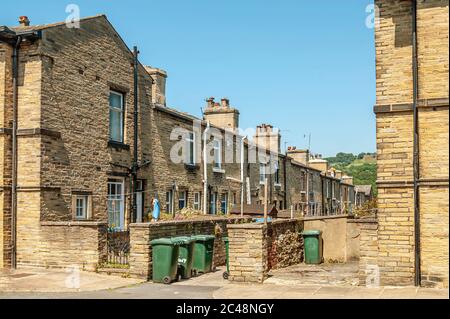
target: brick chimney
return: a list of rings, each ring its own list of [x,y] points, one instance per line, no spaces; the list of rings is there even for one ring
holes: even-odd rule
[[[26,16],[20,16],[19,19],[19,24],[22,26],[28,26],[30,25],[30,21],[28,17]]]

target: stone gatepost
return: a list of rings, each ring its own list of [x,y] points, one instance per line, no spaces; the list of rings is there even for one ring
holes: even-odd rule
[[[130,225],[130,255],[129,259],[130,271],[130,276],[134,278],[149,280],[151,276],[151,258],[150,235],[150,223],[137,223]]]
[[[267,252],[267,241],[266,236],[268,227],[263,224],[228,224],[229,250],[229,269],[230,271],[229,280],[239,282],[252,282],[261,283],[268,277]]]

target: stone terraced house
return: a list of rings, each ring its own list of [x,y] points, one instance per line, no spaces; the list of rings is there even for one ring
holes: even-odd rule
[[[21,17],[21,25],[16,27],[0,27],[0,227],[0,264],[5,267],[20,265],[60,267],[76,264],[92,271],[107,259],[108,233],[126,231],[131,222],[146,222],[153,197],[158,197],[164,212],[173,214],[185,206],[211,214],[227,213],[232,206],[241,202],[241,180],[244,179],[244,203],[261,204],[264,199],[264,179],[268,178],[268,200],[280,210],[290,209],[312,215],[349,213],[353,202],[353,186],[342,179],[331,176],[326,168],[309,164],[310,156],[295,151],[279,155],[280,136],[268,125],[258,126],[256,139],[259,145],[275,144],[274,173],[268,175],[263,162],[248,160],[256,144],[244,141],[244,165],[227,159],[226,147],[241,150],[242,136],[234,133],[223,142],[213,142],[214,158],[204,175],[202,140],[206,130],[214,128],[222,134],[239,126],[239,111],[230,106],[228,98],[216,103],[213,98],[207,100],[204,117],[200,119],[166,106],[165,90],[167,74],[163,70],[138,64],[137,69],[138,88],[137,159],[140,167],[137,171],[135,215],[131,213],[133,205],[131,172],[134,150],[134,55],[104,15],[81,19],[79,28],[68,28],[64,23],[30,26],[26,17]],[[175,143],[182,143],[192,150],[184,161],[177,163],[170,159]],[[172,135],[174,127],[185,133]],[[240,151],[231,154],[240,159]],[[269,150],[262,148],[264,154],[270,155]]]

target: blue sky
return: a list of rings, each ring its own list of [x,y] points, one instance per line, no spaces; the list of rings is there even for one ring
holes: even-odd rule
[[[142,63],[162,68],[168,71],[167,97],[168,105],[199,116],[207,96],[228,97],[233,105],[241,111],[240,127],[247,128],[263,123],[269,123],[281,129],[283,150],[285,142],[303,149],[308,143],[303,135],[312,134],[311,150],[329,157],[340,151],[357,153],[375,151],[375,119],[372,109],[375,102],[375,62],[373,29],[366,28],[366,7],[373,0],[329,0],[315,1],[293,0],[274,1],[254,0],[197,0],[105,1],[95,0],[71,1],[51,0],[29,1],[4,1],[0,14],[0,25],[16,25],[19,15],[27,15],[33,24],[39,24],[64,21],[68,15],[65,11],[67,5],[73,3],[79,6],[82,17],[105,13],[129,46],[138,45],[141,53],[140,58]]]

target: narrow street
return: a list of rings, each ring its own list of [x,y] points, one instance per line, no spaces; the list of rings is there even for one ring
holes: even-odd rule
[[[80,286],[80,292],[72,292],[68,289],[62,289],[61,292],[35,289],[34,291],[21,290],[16,292],[0,292],[0,299],[32,298],[45,299],[179,299],[313,299],[448,299],[448,289],[431,289],[412,287],[391,287],[369,288],[357,286],[350,281],[341,280],[343,274],[347,274],[355,265],[337,264],[326,264],[321,266],[316,266],[312,273],[328,274],[324,276],[315,276],[316,282],[312,282],[310,277],[306,281],[302,281],[298,271],[304,271],[305,265],[299,265],[279,270],[263,284],[232,284],[222,278],[222,269],[188,280],[178,282],[170,285],[156,284],[150,282],[132,283],[133,279],[125,279],[113,276],[97,275],[101,280],[94,281],[94,275],[89,273],[91,284],[87,287]],[[95,290],[93,282],[97,282],[98,287],[104,287],[104,277],[109,278],[108,283],[111,287],[119,283],[127,285],[123,287]],[[41,279],[51,276],[55,277],[59,275],[47,273]],[[323,281],[327,278],[328,282]],[[30,277],[28,281],[30,285]]]

